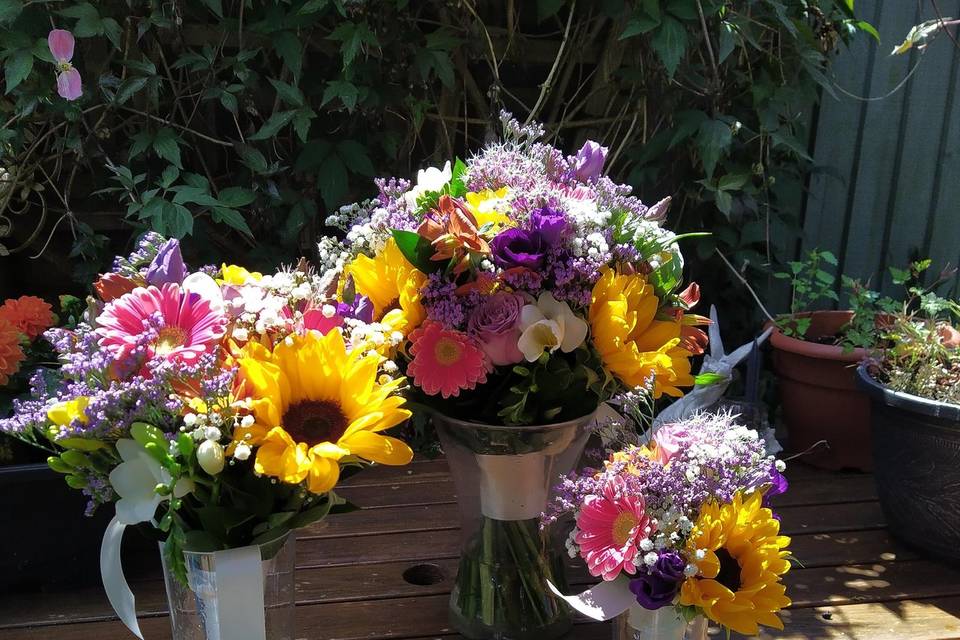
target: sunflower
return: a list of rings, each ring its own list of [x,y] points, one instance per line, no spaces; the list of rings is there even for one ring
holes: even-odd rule
[[[606,367],[628,386],[641,387],[650,375],[654,374],[654,397],[658,398],[663,394],[679,397],[684,394],[678,387],[694,385],[689,359],[692,353],[683,348],[682,325],[680,320],[656,320],[659,304],[652,285],[641,275],[620,275],[610,268],[604,268],[600,278],[593,288],[589,317],[594,343]]]
[[[238,359],[240,381],[237,396],[246,400],[254,416],[255,424],[236,429],[234,447],[242,441],[257,448],[254,466],[257,473],[277,478],[286,483],[297,484],[306,480],[310,492],[321,493],[332,490],[339,478],[339,461],[349,456],[389,465],[403,465],[411,460],[412,452],[404,442],[378,433],[405,421],[412,413],[402,407],[404,399],[392,393],[404,382],[402,378],[383,384],[377,382],[379,355],[363,355],[359,349],[348,352],[339,328],[322,336],[310,331],[304,336],[292,336],[279,344],[271,351],[259,343],[250,343]]]
[[[356,288],[356,292],[369,298],[374,306],[374,320],[383,324],[405,336],[422,323],[426,315],[420,300],[420,292],[427,279],[426,275],[415,268],[407,261],[394,240],[390,238],[382,251],[373,258],[360,254],[345,269],[345,275],[352,277]]]
[[[780,522],[773,517],[771,510],[761,507],[762,494],[755,492],[744,499],[738,493],[731,504],[721,505],[714,503],[705,505],[687,544],[691,556],[699,550],[706,554],[697,564],[700,574],[686,579],[681,588],[680,604],[699,607],[708,618],[738,633],[750,636],[758,634],[760,624],[783,630],[783,625],[776,612],[792,603],[785,595],[785,588],[780,577],[790,569],[787,549],[791,538],[779,535]]]

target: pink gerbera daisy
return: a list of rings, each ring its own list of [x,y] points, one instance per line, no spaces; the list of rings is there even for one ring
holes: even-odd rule
[[[182,290],[176,283],[168,283],[159,288],[154,286],[139,287],[108,304],[97,320],[100,345],[114,354],[115,359],[121,360],[136,349],[145,347],[147,359],[157,356],[186,363],[193,363],[203,354],[212,350],[224,335],[227,322],[221,306],[213,304],[200,293]]]
[[[470,390],[486,381],[489,364],[483,351],[467,334],[458,331],[445,329],[439,322],[427,321],[410,335],[411,343],[410,352],[413,358],[408,368],[408,373],[415,383],[429,395],[441,394],[443,398],[457,397],[462,389]]]
[[[617,477],[606,484],[601,495],[591,495],[586,498],[577,517],[578,531],[575,538],[591,575],[600,576],[606,581],[614,580],[623,570],[630,574],[636,574],[635,558],[638,552],[638,543],[650,534],[650,521],[645,511],[645,504],[642,496],[628,495],[626,486],[622,478]]]

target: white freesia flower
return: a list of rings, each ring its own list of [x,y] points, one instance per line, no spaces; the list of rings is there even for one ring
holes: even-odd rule
[[[158,495],[155,490],[157,484],[169,484],[171,475],[138,443],[131,439],[119,439],[115,445],[123,461],[109,475],[110,484],[120,498],[116,504],[116,515],[121,524],[130,525],[152,520],[158,506],[170,497]],[[182,479],[176,484],[174,495],[178,498],[188,494],[193,488],[193,483],[187,479]]]
[[[417,184],[409,191],[404,196],[409,210],[415,209],[417,200],[423,195],[428,192],[437,192],[441,190],[449,183],[452,178],[452,170],[451,163],[447,161],[442,170],[434,167],[431,167],[425,170],[419,170],[417,176]]]
[[[546,349],[551,353],[559,349],[566,353],[572,351],[581,345],[586,337],[588,329],[586,322],[574,314],[567,303],[556,300],[550,292],[540,294],[536,305],[525,305],[521,311],[520,324],[521,333],[517,346],[528,362],[535,362]]]
[[[220,287],[212,277],[202,272],[196,272],[187,276],[184,280],[181,286],[182,290],[186,292],[197,293],[203,299],[209,302],[211,309],[222,312],[224,309],[224,298]]]

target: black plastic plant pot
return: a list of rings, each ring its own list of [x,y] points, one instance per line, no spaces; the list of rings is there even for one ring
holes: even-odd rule
[[[883,386],[870,376],[864,363],[858,367],[858,382],[872,400],[872,442],[878,495],[891,534],[903,542],[938,559],[960,565],[960,406],[942,403],[895,391]]]
[[[105,505],[92,517],[84,516],[87,498],[65,484],[63,475],[53,472],[44,463],[0,467],[0,589],[0,593],[42,591],[67,587],[97,585],[100,581],[99,558],[102,535],[113,514],[113,506]],[[160,570],[155,541],[151,542],[139,531],[128,529],[124,539],[124,569],[129,577]]]

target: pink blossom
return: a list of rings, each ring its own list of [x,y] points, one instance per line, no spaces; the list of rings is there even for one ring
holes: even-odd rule
[[[693,437],[685,424],[681,423],[675,423],[662,426],[653,436],[653,443],[655,446],[652,452],[652,457],[663,465],[665,465],[681,450],[689,445],[693,439]]]
[[[82,94],[82,83],[80,73],[71,63],[74,54],[75,40],[71,32],[60,29],[53,29],[48,36],[48,46],[57,66],[57,84],[58,94],[66,100],[71,101],[78,99]]]
[[[645,503],[642,496],[630,494],[622,478],[615,477],[605,484],[600,494],[586,496],[577,518],[578,531],[575,538],[591,575],[600,576],[606,581],[615,580],[623,570],[632,575],[636,573],[634,559],[639,552],[638,543],[651,533],[650,520],[645,510]]]

